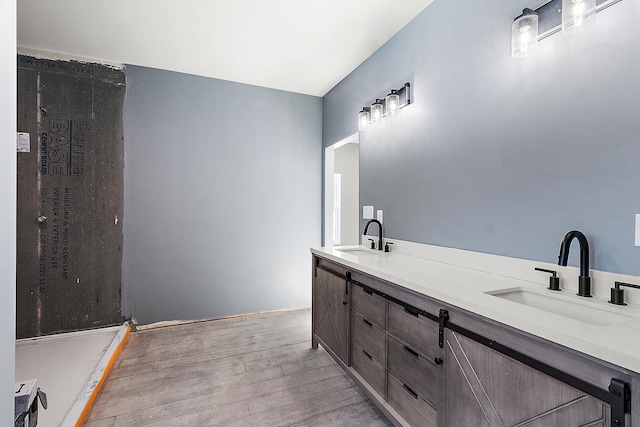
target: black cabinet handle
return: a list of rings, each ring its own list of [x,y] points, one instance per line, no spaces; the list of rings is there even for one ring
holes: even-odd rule
[[[363,318],[363,322],[369,326],[371,327],[373,326],[372,322],[368,321],[368,320]]]
[[[363,349],[362,351],[364,355],[368,358],[372,360],[372,356],[367,352]]]
[[[347,305],[348,303],[348,301],[343,301],[343,305]]]
[[[417,318],[419,316],[419,312],[416,310],[408,307],[404,307],[404,311],[409,314]]]
[[[443,359],[441,358],[436,357],[435,359],[434,357],[434,363],[438,366],[439,366],[443,363]]]
[[[363,290],[366,294],[371,295],[373,295],[373,292],[369,289],[364,288]]]
[[[404,346],[404,350],[413,356],[413,357],[418,358],[419,356],[417,352],[410,348],[406,346]]]
[[[405,384],[403,384],[403,388],[416,399],[418,398],[418,397],[417,393],[408,386]]]

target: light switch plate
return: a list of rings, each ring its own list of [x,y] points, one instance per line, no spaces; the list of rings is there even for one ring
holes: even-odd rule
[[[383,210],[377,210],[377,212],[376,219],[381,223],[383,223]]]
[[[374,206],[363,206],[363,219],[373,219],[374,210]]]
[[[636,214],[635,227],[635,246],[636,246],[640,247],[640,214]]]

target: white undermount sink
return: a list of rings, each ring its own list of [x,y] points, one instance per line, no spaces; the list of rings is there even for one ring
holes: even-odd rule
[[[546,291],[541,291],[518,287],[485,292],[486,294],[544,311],[594,325],[601,326],[606,326],[631,320],[635,316],[622,314],[616,311],[616,307],[611,307],[593,302],[588,298],[583,298],[585,301],[579,301],[560,292]]]
[[[375,255],[378,253],[372,250],[367,250],[360,248],[347,248],[349,247],[341,248],[338,247],[333,249],[356,256],[369,255]]]

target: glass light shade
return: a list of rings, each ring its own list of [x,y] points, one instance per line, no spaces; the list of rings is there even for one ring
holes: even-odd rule
[[[364,109],[358,113],[358,121],[359,131],[366,131],[368,128],[371,121],[371,115],[368,109]]]
[[[524,57],[536,51],[538,40],[538,16],[536,12],[530,9],[524,9],[523,14],[515,18],[512,25],[512,34],[511,53],[514,58]]]
[[[387,115],[395,115],[398,111],[400,107],[400,98],[396,90],[392,90],[391,93],[386,96],[385,102],[387,111]]]
[[[562,30],[564,34],[571,34],[578,33],[584,30],[585,25],[590,25],[595,21],[596,5],[596,0],[562,0]]]
[[[377,100],[371,107],[371,121],[373,122],[377,122],[381,121],[384,115],[384,105],[382,104],[382,100]]]

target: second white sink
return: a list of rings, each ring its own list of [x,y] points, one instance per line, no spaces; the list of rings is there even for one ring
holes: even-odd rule
[[[484,292],[490,295],[540,310],[566,317],[597,326],[605,326],[623,322],[633,319],[634,316],[622,314],[615,311],[615,307],[610,307],[590,301],[586,298],[582,301],[578,301],[570,296],[563,295],[561,292],[541,291],[518,287],[513,288]]]

